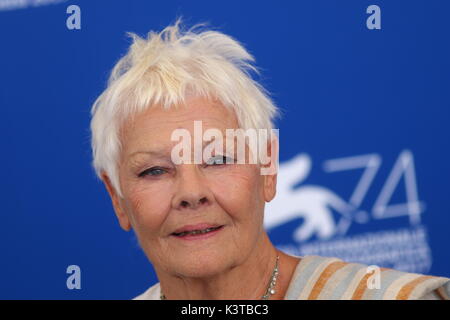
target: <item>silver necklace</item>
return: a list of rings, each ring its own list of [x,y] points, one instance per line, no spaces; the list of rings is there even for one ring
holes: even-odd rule
[[[277,278],[279,274],[278,263],[279,259],[279,255],[277,255],[275,266],[272,272],[271,278],[265,293],[261,298],[261,300],[268,300],[272,295],[276,293],[276,291],[274,288],[276,284]],[[167,299],[164,294],[165,293],[160,292],[160,298],[161,300],[165,300]]]

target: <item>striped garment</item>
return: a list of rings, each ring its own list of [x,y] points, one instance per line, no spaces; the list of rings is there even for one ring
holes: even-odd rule
[[[450,278],[436,277],[404,272],[380,267],[379,282],[373,288],[369,288],[368,283],[375,284],[371,281],[376,274],[366,265],[354,263],[348,263],[336,258],[313,256],[304,256],[297,266],[285,296],[285,300],[411,300],[416,299],[439,300],[450,300]]]
[[[420,274],[408,273],[386,268],[379,268],[379,282],[374,281],[375,273],[367,265],[355,263],[348,263],[336,258],[313,256],[303,256],[297,265],[284,299],[289,300],[405,300],[421,299],[426,300],[450,300],[450,278],[430,276]],[[160,286],[158,282],[134,300],[160,300]]]

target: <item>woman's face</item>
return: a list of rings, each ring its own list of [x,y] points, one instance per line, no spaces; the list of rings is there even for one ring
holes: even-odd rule
[[[180,141],[171,141],[171,136],[175,129],[187,129],[194,138],[194,120],[201,120],[203,132],[210,128],[219,129],[225,137],[225,129],[238,129],[238,123],[234,113],[217,102],[201,98],[189,98],[185,106],[164,110],[159,107],[151,108],[133,119],[129,119],[124,125],[121,135],[123,148],[119,162],[119,175],[123,198],[119,198],[112,188],[106,176],[104,180],[112,197],[115,210],[122,228],[134,230],[145,253],[158,272],[163,271],[174,275],[192,277],[203,277],[216,274],[228,268],[242,263],[256,247],[264,232],[263,225],[264,203],[271,200],[275,194],[275,176],[260,175],[260,166],[255,164],[223,164],[211,163],[175,165],[171,159],[172,148]],[[175,231],[197,224],[221,226],[218,230],[196,238],[192,237],[174,235]],[[220,154],[215,154],[214,159],[220,158]]]

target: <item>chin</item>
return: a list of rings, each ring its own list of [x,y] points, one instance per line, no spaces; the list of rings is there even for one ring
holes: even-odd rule
[[[223,256],[219,257],[200,257],[197,255],[193,255],[189,258],[185,259],[181,259],[172,269],[179,275],[183,277],[200,278],[206,278],[215,276],[222,273],[229,267],[230,263],[226,263]]]

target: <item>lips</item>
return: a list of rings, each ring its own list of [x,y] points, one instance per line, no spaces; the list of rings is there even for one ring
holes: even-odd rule
[[[202,224],[191,225],[187,225],[180,228],[176,230],[171,234],[178,237],[182,237],[190,235],[197,235],[206,234],[213,231],[217,230],[223,226],[221,225],[214,224],[200,223]]]

